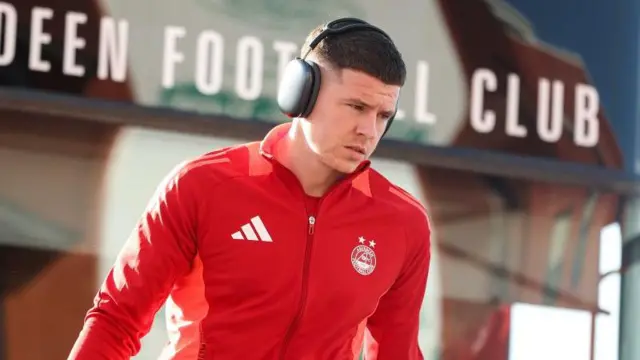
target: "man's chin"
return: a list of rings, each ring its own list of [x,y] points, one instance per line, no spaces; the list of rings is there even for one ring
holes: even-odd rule
[[[350,174],[357,170],[357,169],[361,163],[362,162],[356,161],[341,161],[338,163],[331,167],[335,170],[335,171],[344,174]]]

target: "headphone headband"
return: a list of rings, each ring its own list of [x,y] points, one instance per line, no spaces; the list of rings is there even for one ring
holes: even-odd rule
[[[322,31],[310,42],[309,47],[303,59],[323,40],[330,35],[335,35],[357,30],[366,30],[378,32],[388,39],[393,42],[390,36],[385,32],[377,27],[357,18],[347,17],[334,20],[324,25]]]

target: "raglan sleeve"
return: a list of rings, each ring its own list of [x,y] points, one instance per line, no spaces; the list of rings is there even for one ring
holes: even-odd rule
[[[195,175],[186,164],[182,164],[166,177],[158,187],[134,229],[119,253],[114,265],[106,277],[95,298],[94,303],[84,319],[84,325],[69,355],[68,360],[120,360],[129,359],[139,352],[141,346],[140,339],[150,331],[155,315],[168,296],[177,277],[188,272],[196,255],[195,227],[198,210],[198,205],[194,195],[196,183]]]
[[[408,243],[404,266],[395,282],[391,287],[380,299],[377,308],[367,321],[367,325],[364,348],[365,360],[422,360],[423,356],[419,347],[418,339],[420,312],[425,294],[431,257],[431,231],[429,222],[426,212],[422,207],[419,211],[413,211],[405,222],[408,226],[406,228]]]

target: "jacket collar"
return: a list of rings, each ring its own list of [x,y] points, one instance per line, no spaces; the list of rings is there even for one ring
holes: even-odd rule
[[[275,145],[287,135],[291,127],[291,122],[281,124],[277,125],[271,130],[267,134],[260,143],[259,150],[260,154],[278,167],[284,169],[288,173],[286,177],[288,178],[295,177],[292,172],[284,167],[275,154]],[[346,182],[350,184],[355,188],[370,197],[371,197],[371,192],[369,178],[370,160],[366,160],[361,162],[355,171],[341,179],[335,187],[339,186]]]

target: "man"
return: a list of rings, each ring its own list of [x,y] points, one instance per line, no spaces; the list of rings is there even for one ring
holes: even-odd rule
[[[312,31],[302,51],[306,58],[294,60],[285,71],[277,100],[285,113],[295,118],[291,123],[276,126],[262,141],[217,150],[178,166],[157,191],[100,290],[69,358],[78,360],[127,359],[139,351],[141,338],[149,331],[155,314],[169,296],[172,341],[165,353],[166,358],[221,360],[234,359],[320,359],[343,360],[357,358],[364,342],[367,360],[415,360],[423,358],[418,346],[419,311],[424,296],[430,259],[430,231],[426,212],[417,200],[370,168],[368,160],[395,114],[400,87],[405,83],[406,71],[402,57],[389,37],[380,30],[355,19],[341,19]]]

